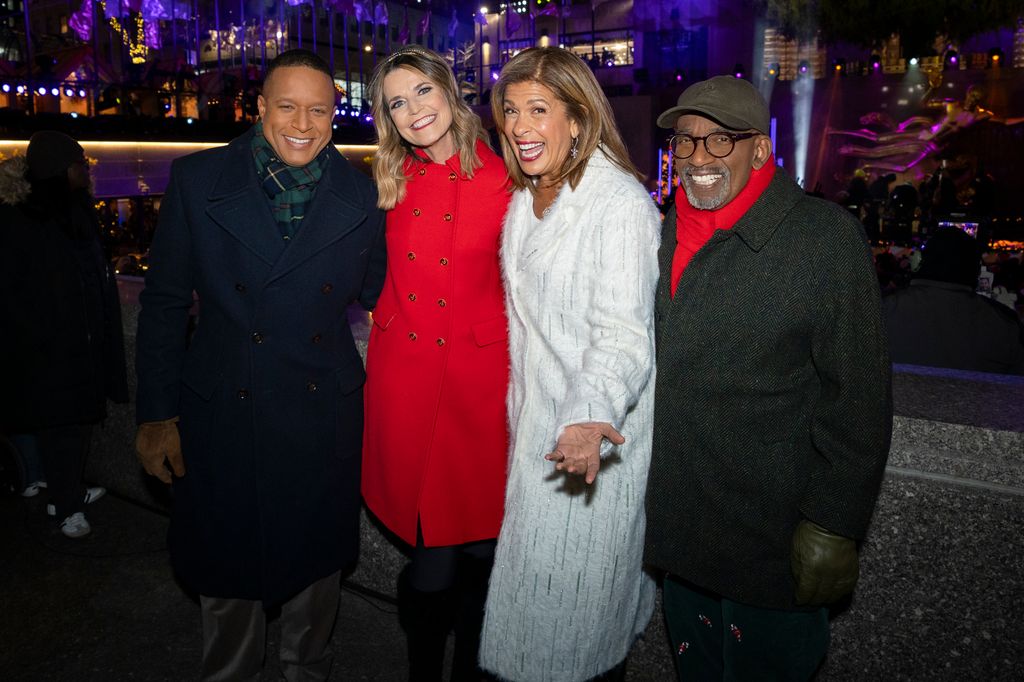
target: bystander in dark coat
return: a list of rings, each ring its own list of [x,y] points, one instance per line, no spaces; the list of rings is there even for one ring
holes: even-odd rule
[[[87,493],[80,479],[93,425],[105,418],[107,400],[124,403],[128,401],[122,326],[116,282],[102,251],[83,149],[72,138],[49,130],[33,135],[27,156],[15,156],[0,164],[0,315],[6,331],[0,335],[0,423],[7,434],[38,434],[42,457],[57,518],[66,520],[82,510]],[[84,535],[89,530],[83,516],[77,524]]]

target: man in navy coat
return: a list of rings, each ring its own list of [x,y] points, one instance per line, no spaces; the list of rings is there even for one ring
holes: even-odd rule
[[[175,161],[152,247],[138,327],[137,452],[148,473],[173,483],[174,503],[169,538],[173,568],[184,585],[200,595],[204,636],[202,678],[210,680],[250,678],[261,671],[266,630],[265,609],[280,606],[282,617],[281,663],[286,679],[327,679],[331,664],[328,646],[339,600],[340,570],[357,558],[363,369],[345,314],[353,301],[372,309],[382,285],[385,265],[383,218],[372,182],[352,168],[330,143],[335,100],[329,68],[312,52],[293,49],[270,63],[259,101],[260,123],[225,147],[192,154]],[[190,340],[186,336],[187,317],[197,297],[200,323]]]

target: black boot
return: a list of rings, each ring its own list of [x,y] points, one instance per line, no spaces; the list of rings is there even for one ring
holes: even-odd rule
[[[478,659],[480,639],[489,580],[493,563],[493,555],[486,558],[467,556],[461,557],[457,584],[458,594],[458,610],[455,621],[455,646],[451,682],[477,682],[490,678],[478,667]]]
[[[407,569],[400,574],[398,586],[399,623],[405,632],[407,640],[410,682],[442,682],[446,642],[453,621],[453,598],[452,589],[435,592],[422,592],[412,588],[407,579]]]

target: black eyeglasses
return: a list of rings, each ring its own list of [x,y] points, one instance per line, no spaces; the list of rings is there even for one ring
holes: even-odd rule
[[[675,157],[682,160],[691,157],[696,151],[698,141],[703,141],[704,147],[708,154],[716,158],[723,158],[732,153],[736,142],[754,137],[762,133],[756,131],[740,133],[725,132],[714,132],[702,137],[698,137],[686,134],[673,134],[668,141],[669,147]]]

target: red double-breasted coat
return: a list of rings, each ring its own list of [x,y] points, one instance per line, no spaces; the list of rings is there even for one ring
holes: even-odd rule
[[[510,196],[506,170],[501,160],[482,143],[476,149],[483,163],[470,180],[462,173],[457,154],[443,164],[418,161],[407,163],[407,197],[388,213],[386,228],[388,260],[386,280],[373,317],[367,360],[362,490],[366,505],[388,528],[409,544],[416,545],[418,518],[425,546],[453,545],[497,537],[502,518],[507,465],[507,423],[505,405],[509,366],[506,319],[498,253],[502,224]]]

